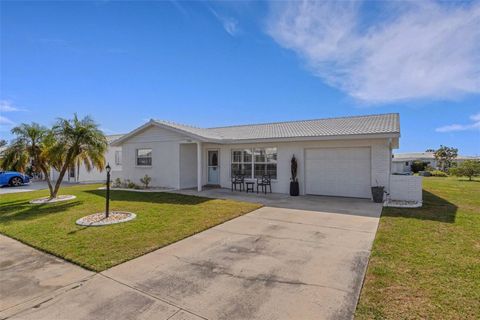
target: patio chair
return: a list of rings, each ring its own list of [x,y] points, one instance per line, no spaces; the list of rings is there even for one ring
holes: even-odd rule
[[[269,175],[264,175],[260,178],[257,177],[257,184],[256,182],[257,188],[257,193],[259,193],[259,187],[261,187],[263,193],[264,191],[265,195],[267,192],[267,188],[268,186],[271,194],[272,192],[271,183],[271,179]]]
[[[243,191],[244,187],[244,176],[240,175],[234,175],[236,176],[232,177],[231,184],[231,191],[237,190],[237,185],[239,185],[239,190],[242,191]]]

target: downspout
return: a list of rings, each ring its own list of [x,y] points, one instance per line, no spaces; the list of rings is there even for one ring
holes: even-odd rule
[[[389,153],[389,164],[388,181],[387,194],[387,198],[389,197],[390,193],[390,188],[392,169],[392,163],[393,159],[392,148],[392,138],[390,138],[388,139]]]

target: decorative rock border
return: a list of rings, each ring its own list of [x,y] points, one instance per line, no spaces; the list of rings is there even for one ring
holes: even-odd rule
[[[415,201],[395,200],[387,200],[389,201],[385,201],[383,206],[385,207],[404,208],[417,208],[422,207],[422,202],[420,201]]]
[[[44,204],[53,203],[71,200],[76,198],[76,196],[74,195],[60,195],[55,198],[51,199],[49,197],[45,197],[37,199],[32,200],[28,203],[33,204]]]
[[[87,226],[102,226],[116,224],[125,222],[130,221],[136,218],[136,214],[130,212],[118,211],[111,211],[108,218],[105,218],[105,212],[95,213],[81,218],[76,221],[76,225]]]

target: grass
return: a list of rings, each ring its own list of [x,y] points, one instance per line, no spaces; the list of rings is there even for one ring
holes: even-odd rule
[[[365,281],[356,313],[356,319],[480,319],[480,181],[459,180],[455,178],[432,178],[423,179],[424,196],[424,207],[416,209],[407,209],[385,208],[382,214]]]
[[[81,227],[74,224],[77,219],[89,214],[105,211],[105,191],[96,189],[101,185],[82,185],[62,188],[60,194],[72,194],[78,197],[72,201],[40,205],[29,205],[30,200],[48,195],[47,191],[41,191],[0,195],[0,233],[19,240],[27,244],[95,271],[101,271],[169,244],[256,209],[259,205],[250,203],[227,200],[213,199],[169,193],[143,193],[124,191],[112,191],[111,209],[137,213],[137,219],[126,223],[101,227]]]

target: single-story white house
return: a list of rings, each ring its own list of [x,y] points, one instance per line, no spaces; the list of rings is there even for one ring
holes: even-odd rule
[[[439,167],[436,158],[435,160],[434,152],[413,152],[409,153],[394,153],[392,161],[392,173],[411,173],[411,166],[414,161],[420,161],[428,163],[428,165],[435,169],[439,169]],[[480,157],[476,156],[464,156],[460,155],[452,162],[459,164],[467,160],[475,160],[480,161]]]
[[[115,176],[138,183],[140,179],[147,174],[152,178],[151,186],[178,189],[196,188],[200,191],[206,185],[230,188],[232,176],[239,173],[252,180],[266,174],[272,178],[272,192],[289,193],[291,158],[295,156],[298,163],[298,179],[300,186],[300,194],[306,194],[364,198],[371,198],[371,186],[382,186],[393,195],[392,190],[402,190],[402,183],[411,188],[411,179],[415,179],[416,188],[409,197],[421,201],[421,177],[396,177],[391,175],[392,150],[399,147],[400,125],[398,113],[374,115],[232,126],[211,128],[202,128],[153,119],[136,129],[112,142],[110,146],[122,148],[122,170]],[[392,183],[397,185],[392,188]]]

